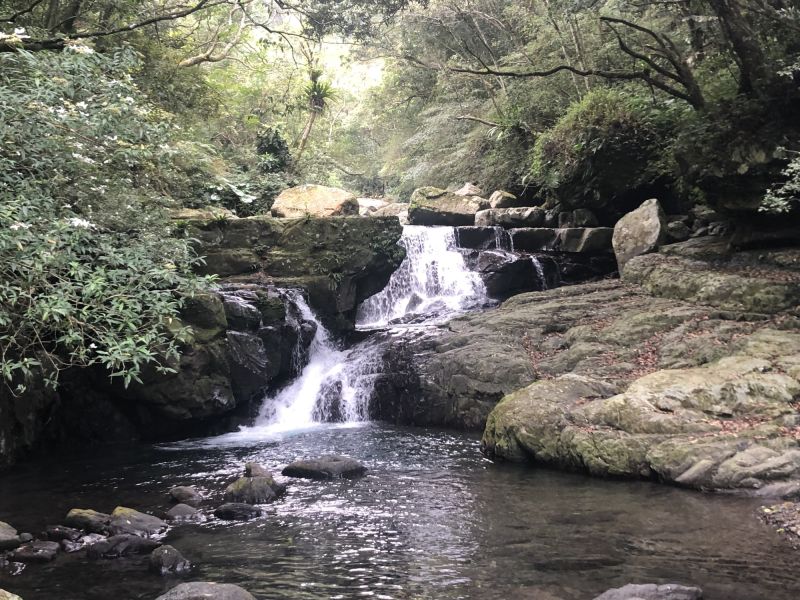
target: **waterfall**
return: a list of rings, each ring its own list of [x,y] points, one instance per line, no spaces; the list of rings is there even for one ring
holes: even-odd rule
[[[384,290],[364,302],[358,311],[357,322],[360,328],[374,328],[405,320],[411,317],[434,318],[461,312],[480,305],[486,301],[486,289],[479,275],[468,270],[463,255],[458,251],[454,229],[449,227],[405,226],[401,243],[406,250],[407,256]]]
[[[312,323],[316,329],[303,365],[298,365],[300,373],[293,382],[265,398],[254,426],[231,436],[242,439],[307,428],[322,422],[357,422],[368,420],[368,407],[375,383],[383,369],[381,341],[374,336],[346,350],[341,347],[309,306],[302,293],[297,290],[283,291],[297,325]],[[406,226],[401,241],[408,255],[384,290],[363,303],[358,312],[358,326],[365,329],[403,322],[411,317],[422,323],[461,312],[486,302],[486,289],[479,276],[467,269],[462,254],[458,251],[453,228]]]

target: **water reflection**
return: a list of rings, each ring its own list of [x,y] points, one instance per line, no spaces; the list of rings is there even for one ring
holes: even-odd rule
[[[277,472],[295,458],[331,452],[348,454],[368,464],[369,474],[358,481],[292,481],[285,499],[267,506],[265,518],[245,523],[210,522],[176,527],[166,538],[199,566],[192,579],[239,583],[261,599],[354,598],[433,599],[481,598],[588,599],[605,589],[632,581],[681,581],[703,586],[711,600],[794,599],[800,594],[792,554],[783,542],[756,521],[752,501],[728,497],[711,497],[645,483],[610,482],[488,463],[478,454],[476,437],[363,424],[358,427],[320,427],[261,440],[214,439],[166,447],[146,447],[129,451],[32,465],[0,478],[0,518],[32,532],[61,519],[69,508],[77,506],[109,511],[119,504],[154,512],[166,508],[164,492],[176,483],[194,485],[208,494],[210,507],[220,502],[223,488],[241,473],[243,462],[254,460]],[[61,556],[54,564],[28,568],[19,576],[0,575],[0,585],[30,600],[62,598],[70,600],[151,599],[174,583],[146,574],[144,559],[90,562],[80,556]]]

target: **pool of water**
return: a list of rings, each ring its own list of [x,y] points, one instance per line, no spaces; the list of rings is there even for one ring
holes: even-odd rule
[[[109,512],[118,504],[156,513],[169,507],[165,492],[176,484],[194,485],[209,496],[208,508],[220,504],[224,487],[239,476],[246,461],[255,460],[277,472],[293,459],[332,452],[350,455],[370,467],[364,479],[323,482],[291,480],[286,496],[267,507],[265,517],[244,524],[216,521],[173,527],[164,538],[198,566],[188,579],[237,583],[261,600],[338,598],[431,599],[482,598],[552,600],[587,600],[609,588],[631,582],[680,582],[702,586],[709,600],[792,600],[800,597],[800,579],[796,575],[797,556],[781,538],[757,521],[755,500],[705,495],[644,482],[617,482],[488,462],[479,453],[477,436],[366,423],[358,426],[326,426],[259,439],[255,435],[233,436],[167,446],[144,446],[31,463],[0,477],[0,518],[22,531],[39,532],[45,525],[59,523],[70,508],[79,507]],[[0,586],[30,600],[151,600],[179,581],[148,574],[145,557],[92,561],[79,554],[59,556],[52,564],[29,566],[16,576],[0,569]]]

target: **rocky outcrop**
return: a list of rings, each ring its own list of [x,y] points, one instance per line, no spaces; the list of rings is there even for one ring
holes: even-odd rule
[[[737,341],[760,329],[781,324],[750,313],[720,310],[711,306],[652,296],[645,289],[614,281],[606,281],[514,296],[497,309],[457,318],[427,334],[413,333],[393,339],[386,353],[392,373],[383,375],[378,382],[372,408],[374,416],[404,423],[451,426],[469,429],[482,429],[491,410],[504,397],[539,380],[573,374],[601,382],[620,393],[635,379],[655,370],[698,367],[738,353]]]
[[[409,208],[409,223],[415,225],[425,225],[462,226],[475,224],[475,213],[489,208],[489,202],[481,197],[473,195],[463,195],[432,187],[425,187],[415,190],[411,197]]]
[[[351,327],[357,305],[366,298],[381,290],[404,258],[404,251],[398,244],[403,228],[395,217],[368,218],[326,218],[283,220],[264,217],[220,221],[197,220],[185,222],[187,235],[199,240],[198,251],[206,257],[203,272],[224,277],[255,280],[266,277],[277,286],[302,288],[307,291],[311,306],[339,329]]]
[[[351,193],[341,189],[309,184],[296,187],[285,190],[277,197],[271,209],[273,216],[281,218],[296,218],[308,216],[319,217],[353,216],[359,214],[359,204],[355,196]]]
[[[662,253],[641,256],[629,261],[624,274],[624,281],[640,285],[653,295],[713,306],[726,310],[754,313],[775,314],[796,307],[800,302],[800,250],[756,250],[732,253],[724,241],[706,238],[665,247]]]
[[[643,203],[640,207],[621,218],[614,227],[613,240],[613,246],[620,272],[623,272],[625,265],[634,257],[653,252],[666,242],[668,238],[668,226],[666,216],[657,199],[650,199]]]

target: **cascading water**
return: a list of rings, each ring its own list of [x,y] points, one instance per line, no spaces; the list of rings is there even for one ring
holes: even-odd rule
[[[312,323],[315,327],[314,337],[308,350],[308,360],[298,376],[292,383],[265,399],[254,426],[231,435],[236,439],[255,437],[311,427],[320,422],[358,422],[367,420],[369,403],[376,379],[383,367],[379,343],[370,338],[348,350],[341,349],[307,303],[301,292],[287,289],[284,297],[294,308],[298,322]],[[463,256],[457,249],[454,229],[406,226],[401,242],[407,252],[407,257],[384,290],[363,303],[358,314],[359,328],[368,329],[405,321],[411,315],[424,322],[459,313],[487,302],[486,289],[480,277],[467,269]]]
[[[479,275],[468,270],[463,255],[458,251],[454,229],[446,227],[405,226],[401,243],[407,251],[407,257],[383,291],[365,301],[359,309],[357,320],[359,327],[367,329],[385,326],[394,322],[400,322],[412,316],[419,316],[425,319],[432,317],[436,318],[461,312],[480,305],[487,300],[486,289]]]

